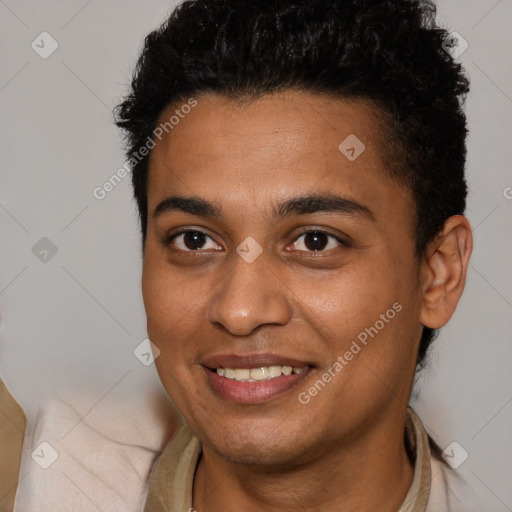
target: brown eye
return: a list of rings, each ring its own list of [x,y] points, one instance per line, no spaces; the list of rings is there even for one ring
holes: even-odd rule
[[[305,235],[304,241],[305,245],[309,250],[316,251],[325,249],[325,248],[328,243],[328,236],[324,233],[315,232],[317,233],[309,233]]]
[[[187,252],[211,250],[211,249],[222,250],[222,248],[217,244],[205,233],[198,230],[186,230],[169,237],[164,244],[168,246],[173,246],[180,250]]]
[[[310,231],[301,234],[296,240],[293,245],[295,250],[310,252],[316,252],[323,251],[335,248],[339,246],[344,246],[343,242],[333,235],[322,231]]]
[[[191,250],[197,250],[202,248],[204,244],[207,236],[203,233],[198,231],[189,231],[183,235],[183,242],[186,247]]]

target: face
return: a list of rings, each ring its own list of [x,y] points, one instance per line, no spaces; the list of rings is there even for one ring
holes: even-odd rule
[[[386,174],[378,141],[379,125],[371,107],[360,100],[351,102],[289,91],[240,104],[217,94],[196,95],[197,105],[157,143],[151,154],[148,187],[148,223],[142,283],[150,339],[161,351],[155,363],[163,384],[174,403],[205,446],[229,460],[245,463],[288,464],[309,460],[357,438],[407,404],[414,372],[420,333],[421,290],[418,281],[418,262],[414,256],[414,207],[410,194]],[[180,105],[173,105],[161,118],[166,121]]]

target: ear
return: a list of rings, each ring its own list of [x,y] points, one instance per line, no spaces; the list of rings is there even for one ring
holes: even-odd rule
[[[438,236],[428,247],[422,267],[423,276],[422,283],[423,299],[420,317],[420,321],[424,326],[437,329],[445,325],[452,316],[464,289],[469,261],[473,246],[472,230],[466,217],[459,215],[449,217],[445,223],[443,229]]]

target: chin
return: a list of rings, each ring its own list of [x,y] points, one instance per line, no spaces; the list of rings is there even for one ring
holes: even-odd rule
[[[226,428],[219,437],[214,436],[209,437],[208,446],[218,455],[231,463],[256,466],[291,467],[295,466],[307,459],[308,448],[301,449],[306,441],[299,443],[297,438],[292,431],[276,433],[272,429],[267,432],[246,432],[241,435],[239,430],[231,432]]]
[[[248,443],[239,447],[227,446],[214,447],[215,451],[222,457],[231,463],[250,466],[254,466],[267,467],[271,466],[276,468],[291,467],[297,465],[297,453],[295,449],[288,451],[282,447],[276,451],[276,447],[262,446],[258,444],[252,444]]]

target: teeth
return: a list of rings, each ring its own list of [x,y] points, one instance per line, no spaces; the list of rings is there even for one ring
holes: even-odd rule
[[[282,373],[287,376],[290,375],[291,375],[293,368],[289,366],[283,366],[282,369]]]
[[[235,380],[241,381],[242,380],[249,380],[251,371],[248,369],[234,369],[234,376]]]
[[[270,378],[278,377],[281,376],[282,372],[282,367],[280,366],[271,366],[269,367],[268,368],[268,373]]]
[[[279,377],[282,375],[288,376],[292,374],[300,374],[307,368],[303,367],[279,366],[273,365],[275,366],[253,368],[249,369],[241,369],[219,368],[216,371],[218,375],[228,379],[246,382],[254,382],[268,380]]]
[[[250,378],[255,380],[256,381],[264,380],[268,378],[269,374],[268,370],[265,366],[260,368],[254,368],[250,370]]]

